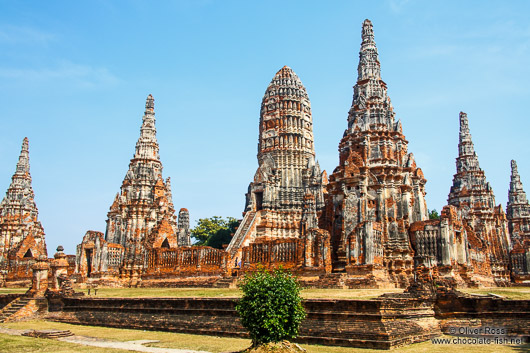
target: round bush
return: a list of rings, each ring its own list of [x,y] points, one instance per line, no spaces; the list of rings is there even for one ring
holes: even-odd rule
[[[296,337],[300,323],[306,316],[300,295],[300,287],[293,275],[281,269],[271,272],[263,270],[245,276],[239,286],[244,295],[235,308],[241,317],[242,325],[248,330],[254,346],[265,343],[276,342]]]

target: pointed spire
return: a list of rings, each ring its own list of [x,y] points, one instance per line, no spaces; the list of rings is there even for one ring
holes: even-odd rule
[[[108,215],[105,239],[110,242],[116,242],[127,248],[129,243],[140,245],[129,254],[145,250],[142,243],[152,231],[157,230],[162,220],[167,220],[175,230],[176,228],[175,212],[171,192],[171,184],[169,178],[165,181],[162,176],[163,167],[159,155],[159,147],[156,136],[154,102],[153,96],[149,94],[146,100],[144,113],[139,137],[136,144],[135,153],[129,164],[129,168],[120,189],[120,193],[116,207],[112,206]],[[166,197],[166,202],[160,202],[162,195]],[[129,261],[134,258],[126,256],[124,261]]]
[[[354,93],[352,105],[349,112],[348,121],[349,134],[356,131],[381,130],[393,131],[394,127],[394,113],[390,99],[387,94],[387,87],[385,82],[381,78],[381,71],[377,48],[374,39],[373,27],[370,20],[365,20],[362,29],[362,41],[359,54],[358,73],[357,81],[354,87]]]
[[[363,23],[362,32],[362,41],[360,53],[360,59],[358,67],[358,81],[372,78],[381,79],[380,66],[376,44],[374,38],[373,26],[370,20],[366,19]]]
[[[154,99],[152,95],[150,94],[149,94],[146,100],[146,104],[145,106],[146,110],[145,113],[146,115],[150,113],[154,114]]]
[[[17,165],[15,174],[20,175],[29,175],[30,168],[29,163],[29,142],[27,137],[25,137],[22,144],[21,151]]]
[[[463,112],[460,112],[459,117],[460,124],[459,141],[459,155],[457,159],[457,173],[470,170],[480,170],[478,158],[475,152],[469,128],[467,114]]]
[[[7,191],[5,196],[0,205],[0,213],[3,217],[7,214],[17,214],[27,212],[30,214],[32,219],[37,220],[38,212],[34,200],[34,193],[31,185],[32,181],[30,173],[29,156],[29,142],[27,137],[23,139],[20,155],[17,164],[15,172],[12,177],[11,183]]]
[[[460,111],[459,118],[460,124],[459,143],[458,147],[459,151],[456,161],[456,173],[453,178],[453,184],[451,187],[448,199],[449,205],[453,205],[459,207],[462,202],[472,208],[480,204],[485,208],[490,208],[492,211],[495,206],[495,198],[491,186],[487,181],[484,172],[479,165],[478,157],[475,151],[470,132],[467,115],[466,113]]]
[[[145,110],[140,135],[136,145],[136,149],[134,159],[146,159],[159,161],[159,148],[156,136],[156,134],[154,104],[154,98],[150,93],[146,99]]]
[[[514,247],[518,244],[523,246],[527,252],[530,245],[530,206],[522,185],[515,160],[511,160],[511,175],[510,186],[508,194],[508,201],[506,210],[506,214],[508,221],[508,226],[512,242]],[[525,271],[529,272],[530,268]]]
[[[526,193],[524,192],[522,183],[520,179],[520,176],[518,172],[517,165],[515,160],[511,160],[511,175],[510,186],[508,196],[508,208],[513,205],[518,204],[529,204],[526,197]]]

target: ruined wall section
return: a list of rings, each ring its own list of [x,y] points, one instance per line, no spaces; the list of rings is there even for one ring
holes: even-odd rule
[[[491,266],[487,251],[487,244],[477,236],[471,227],[465,225],[459,214],[458,209],[454,206],[444,206],[439,219],[414,222],[410,227],[409,232],[412,246],[414,250],[415,267],[421,266],[430,269],[437,283],[444,283],[451,287],[463,287],[494,286],[495,284],[491,275]]]
[[[412,276],[413,256],[408,237],[407,229],[410,223],[427,219],[427,209],[425,199],[425,179],[421,170],[416,164],[413,155],[407,151],[408,142],[403,134],[400,120],[395,122],[395,114],[387,90],[387,85],[381,78],[378,54],[374,39],[372,23],[367,19],[363,24],[357,83],[354,87],[353,101],[348,116],[348,126],[339,145],[339,165],[330,177],[329,181],[325,222],[331,233],[334,264],[334,270],[345,270],[351,274],[371,272],[376,273],[375,268],[384,269],[386,274],[379,278],[379,282],[389,282],[398,286],[406,286]]]

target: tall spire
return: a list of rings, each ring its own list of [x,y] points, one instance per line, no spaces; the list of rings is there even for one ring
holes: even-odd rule
[[[527,204],[528,202],[526,197],[526,193],[524,192],[522,183],[520,179],[520,176],[518,172],[517,165],[515,160],[511,160],[511,175],[510,186],[508,196],[508,204]]]
[[[20,155],[17,164],[15,172],[12,177],[12,181],[0,206],[0,213],[3,217],[8,214],[12,215],[17,214],[21,215],[26,214],[31,215],[31,219],[37,220],[38,211],[34,202],[34,194],[31,183],[32,181],[30,173],[29,156],[29,144],[28,139],[26,136],[23,140]]]
[[[159,146],[156,137],[155,117],[154,106],[154,98],[150,93],[146,99],[145,112],[142,123],[140,136],[137,142],[134,159],[160,160],[159,155]]]
[[[492,188],[486,180],[484,171],[480,168],[478,159],[472,140],[468,122],[467,114],[461,111],[459,115],[460,126],[458,151],[458,156],[456,159],[456,170],[448,199],[449,205],[471,209],[475,208],[475,211],[481,210],[485,212],[488,210],[492,211],[495,206],[495,199]]]
[[[512,270],[515,276],[519,275],[530,274],[530,204],[528,201],[522,185],[515,160],[511,160],[511,176],[507,208],[506,212],[508,221],[508,227],[511,238],[512,248],[511,258]]]
[[[363,23],[362,34],[362,40],[361,49],[359,54],[360,58],[358,66],[358,81],[372,78],[381,79],[380,68],[380,63],[378,57],[378,53],[374,37],[373,26],[370,20],[366,19]]]
[[[28,139],[24,138],[21,149],[15,172],[12,177],[11,183],[0,205],[0,267],[5,266],[2,262],[8,252],[21,257],[27,254],[32,254],[29,256],[46,255],[45,235],[41,224],[38,220],[38,211],[34,199],[34,192],[31,185],[32,181],[30,173],[29,156],[29,146]],[[22,242],[25,244],[21,251]]]
[[[507,215],[508,219],[512,220],[511,219],[519,217],[530,217],[530,205],[527,199],[526,194],[523,189],[523,187],[517,167],[516,161],[512,159],[511,164],[511,177],[509,190],[508,194]]]
[[[457,173],[469,170],[480,170],[480,168],[477,155],[476,155],[469,128],[467,114],[463,112],[460,112],[459,117],[460,124],[459,141],[459,155],[457,159]]]
[[[168,178],[165,184],[162,174],[162,164],[159,157],[159,147],[156,137],[154,99],[152,95],[147,96],[140,134],[136,144],[135,153],[129,164],[129,168],[122,184],[120,192],[112,205],[108,214],[106,241],[120,244],[124,246],[129,242],[142,241],[153,231],[165,216],[169,215],[169,221],[172,227],[176,229],[176,224],[172,199],[170,182]],[[128,216],[122,218],[124,214]]]
[[[26,175],[30,178],[28,179],[31,180],[31,178],[29,174],[30,169],[29,162],[29,142],[27,137],[26,136],[23,140],[21,151],[15,174],[23,176]]]
[[[359,54],[358,75],[357,82],[354,88],[353,102],[348,115],[348,129],[345,133],[351,133],[357,130],[365,131],[368,130],[380,130],[399,131],[399,126],[394,121],[394,114],[390,99],[387,94],[387,87],[385,82],[381,78],[381,72],[377,49],[374,39],[373,27],[370,20],[365,20],[362,29],[362,41]]]

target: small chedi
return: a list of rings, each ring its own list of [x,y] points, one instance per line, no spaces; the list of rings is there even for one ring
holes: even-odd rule
[[[530,283],[530,205],[526,197],[518,171],[516,161],[512,159],[511,164],[511,178],[508,196],[507,213],[509,231],[511,235],[512,250],[510,254],[511,262],[512,276],[515,283]]]
[[[0,206],[0,286],[6,281],[10,282],[23,281],[30,283],[32,278],[32,267],[40,256],[47,257],[47,253],[44,230],[38,218],[38,210],[35,203],[29,162],[29,144],[28,139],[24,138],[20,155],[11,183]]]
[[[179,273],[182,268],[199,267],[201,260],[217,260],[217,266],[224,259],[223,255],[213,249],[196,248],[190,249],[189,213],[187,209],[181,209],[177,220],[172,199],[170,178],[164,180],[162,176],[162,165],[159,155],[159,147],[156,137],[154,99],[150,94],[147,99],[139,138],[136,144],[135,154],[131,160],[120,191],[116,196],[108,214],[106,233],[88,231],[77,249],[77,258],[76,271],[81,277],[111,279],[119,278],[130,285],[137,285],[144,274],[167,272]]]
[[[506,216],[501,205],[496,205],[494,193],[490,185],[486,180],[485,173],[480,167],[471,137],[468,124],[467,114],[460,112],[459,154],[456,160],[457,172],[454,176],[448,199],[449,205],[454,206],[458,209],[465,226],[470,229],[467,236],[469,244],[471,261],[477,263],[472,266],[476,269],[482,269],[486,262],[490,263],[490,271],[486,271],[486,276],[500,282],[509,281],[509,264],[508,255],[510,243]]]
[[[469,129],[467,114],[460,113],[460,129],[458,151],[456,162],[457,171],[454,176],[448,199],[449,205],[443,208],[440,219],[414,223],[410,230],[412,243],[416,252],[416,259],[423,266],[434,269],[439,279],[444,279],[450,283],[461,286],[496,285],[506,285],[509,280],[509,266],[508,255],[510,242],[508,233],[506,216],[500,205],[496,206],[493,191],[486,179],[484,171],[480,167]]]
[[[278,71],[267,88],[262,101],[259,124],[258,161],[258,168],[246,194],[246,204],[243,219],[227,249],[230,259],[230,268],[245,270],[252,269],[259,264],[269,267],[283,266],[294,271],[325,270],[330,265],[329,242],[329,234],[318,227],[318,219],[324,208],[324,189],[326,181],[326,173],[321,171],[315,159],[310,102],[305,88],[299,78],[288,66]]]

